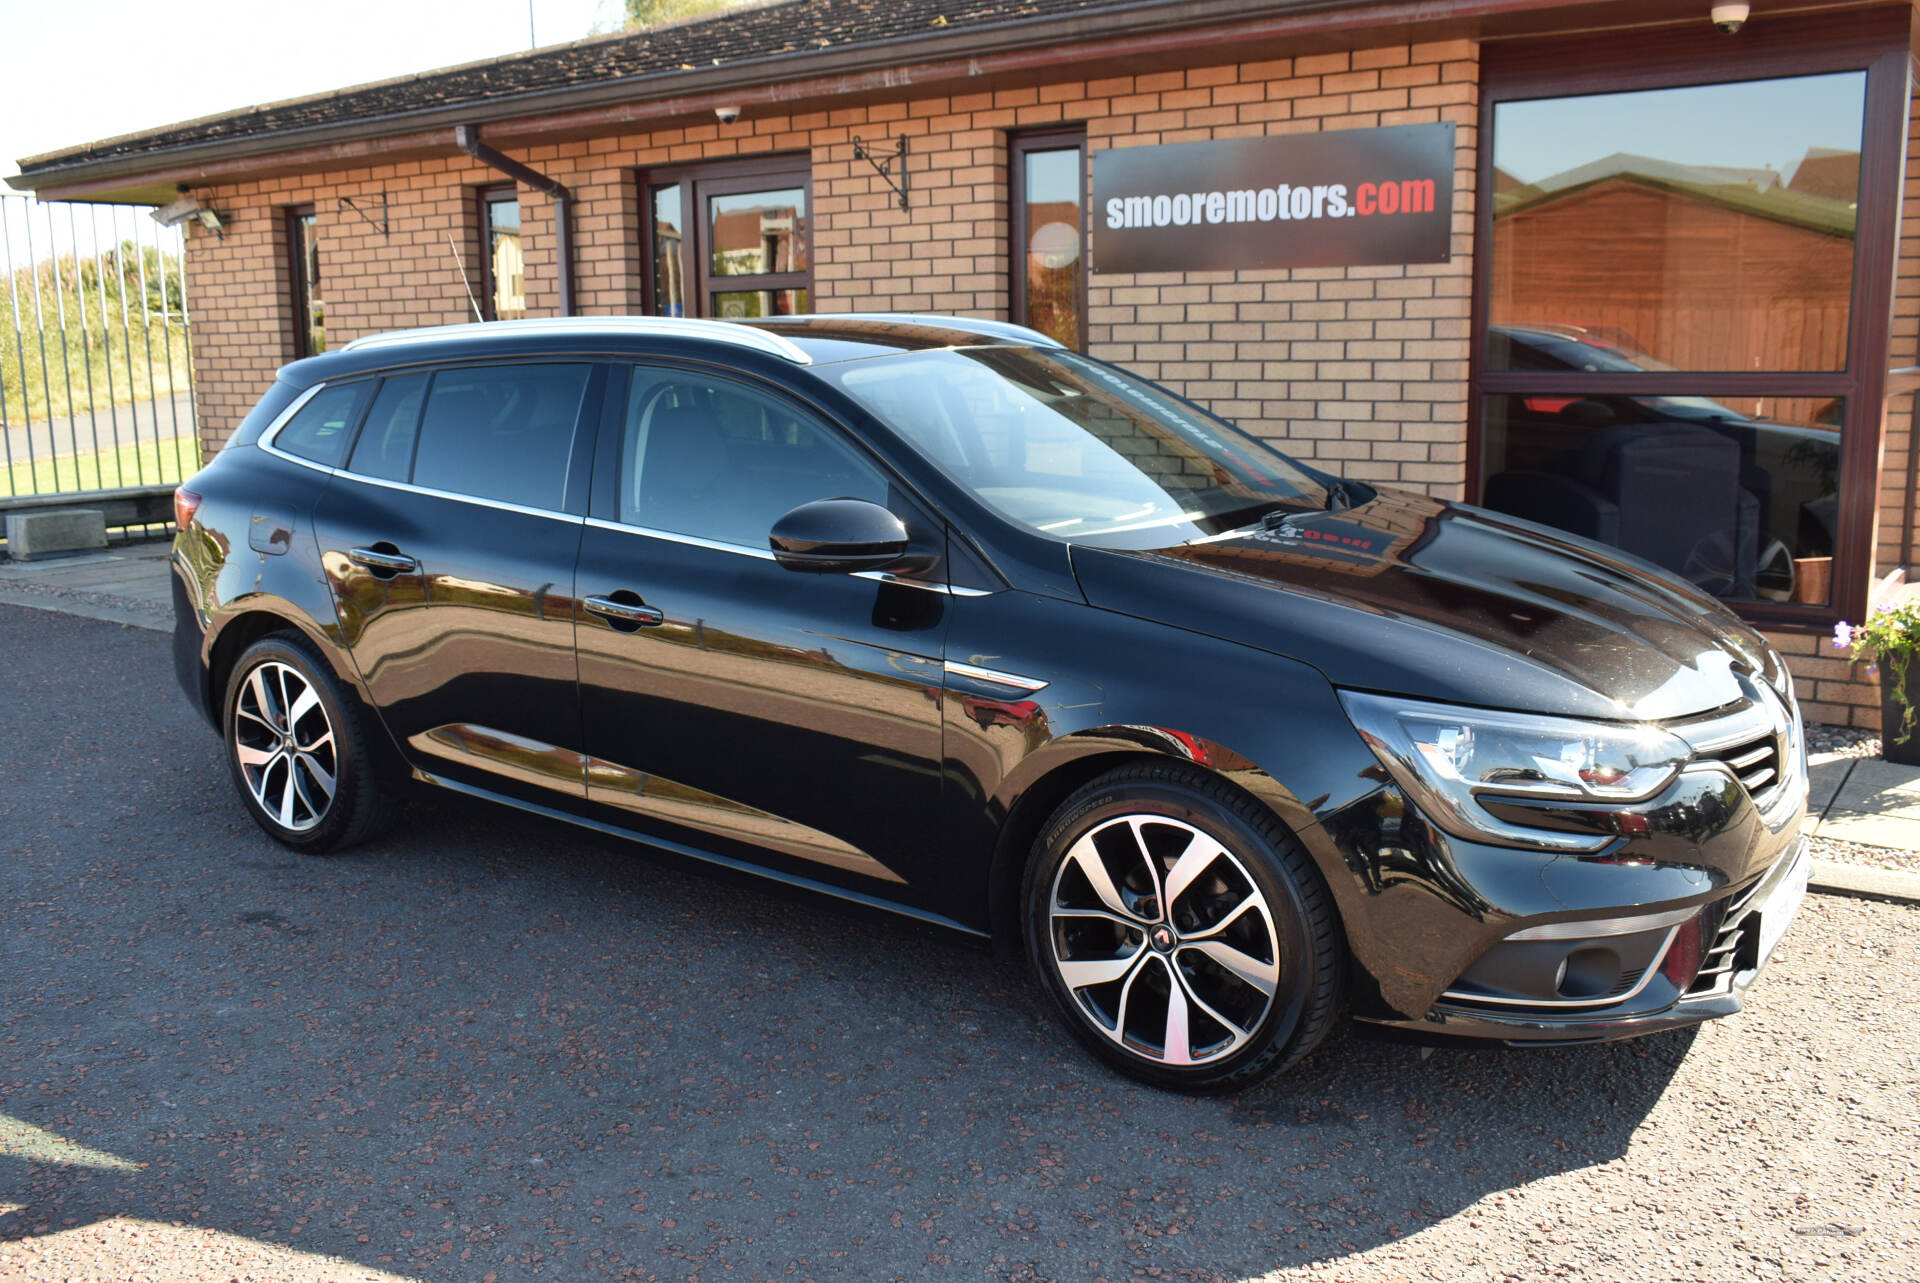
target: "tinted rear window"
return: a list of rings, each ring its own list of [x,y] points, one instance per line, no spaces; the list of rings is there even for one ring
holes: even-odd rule
[[[518,364],[442,370],[435,375],[420,424],[411,480],[418,486],[549,510],[562,510],[572,440],[590,368],[584,364]]]
[[[337,467],[344,456],[346,444],[369,386],[365,381],[325,386],[312,397],[274,437],[271,445],[285,452],[329,467]]]

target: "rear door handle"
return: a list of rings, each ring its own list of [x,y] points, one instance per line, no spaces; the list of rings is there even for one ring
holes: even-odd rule
[[[594,596],[586,599],[583,604],[587,611],[607,619],[614,626],[628,632],[643,627],[658,627],[665,623],[664,612],[637,599],[627,601],[608,596]]]
[[[407,555],[396,552],[385,552],[372,548],[361,547],[349,550],[348,557],[350,561],[372,571],[377,575],[389,576],[416,572],[420,566],[417,560]]]

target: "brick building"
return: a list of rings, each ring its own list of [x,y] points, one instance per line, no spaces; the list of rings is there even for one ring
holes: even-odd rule
[[[1157,379],[1300,457],[1365,480],[1485,503],[1616,542],[1717,590],[1791,655],[1811,720],[1876,725],[1878,691],[1821,643],[1837,618],[1859,618],[1880,581],[1916,555],[1911,371],[1920,330],[1920,228],[1899,216],[1920,189],[1908,168],[1912,5],[1763,1],[1736,35],[1714,30],[1707,7],[1646,0],[1449,0],[1441,4],[1276,0],[787,1],[233,113],[24,159],[18,184],[47,197],[162,204],[185,194],[219,215],[220,231],[190,224],[188,271],[205,446],[218,447],[281,364],[319,346],[389,328],[523,315],[645,313],[734,317],[798,311],[947,311],[1023,321]],[[1148,167],[1180,145],[1451,124],[1452,194],[1445,260],[1241,267],[1203,227],[1182,270],[1126,273],[1102,266],[1105,208],[1094,199],[1104,154],[1127,149]]]

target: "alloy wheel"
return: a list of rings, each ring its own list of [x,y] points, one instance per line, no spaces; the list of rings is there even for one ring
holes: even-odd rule
[[[1281,953],[1272,910],[1242,861],[1217,840],[1190,824],[1161,815],[1131,814],[1110,818],[1076,839],[1061,862],[1051,891],[1049,930],[1055,971],[1083,1017],[1106,1038],[1134,1056],[1161,1065],[1204,1065],[1234,1054],[1252,1038],[1272,1008],[1281,978]]]
[[[233,745],[241,776],[259,810],[287,832],[304,833],[323,821],[336,795],[339,766],[335,735],[319,693],[299,670],[277,660],[256,665],[248,674],[233,704]]]

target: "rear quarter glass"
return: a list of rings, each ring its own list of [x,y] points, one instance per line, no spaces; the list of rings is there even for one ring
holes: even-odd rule
[[[267,427],[305,390],[283,380],[276,380],[267,390],[225,444],[223,449],[254,445]]]

